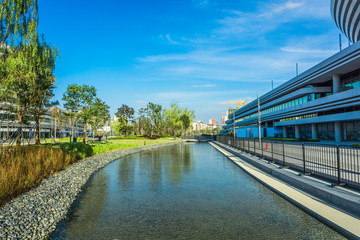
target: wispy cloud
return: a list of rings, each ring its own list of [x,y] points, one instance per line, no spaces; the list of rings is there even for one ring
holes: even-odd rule
[[[298,48],[286,47],[282,47],[281,50],[285,52],[292,53],[308,54],[312,55],[313,54],[320,54],[329,55],[334,54],[338,51],[326,49],[310,49]]]
[[[165,40],[168,44],[174,45],[178,45],[182,43],[173,40],[170,36],[170,34],[164,34],[166,35],[161,34],[163,35],[159,35],[159,37],[161,40]]]
[[[203,7],[205,7],[209,5],[210,4],[210,0],[193,0],[193,3],[198,6]]]
[[[304,5],[306,3],[303,1],[298,1],[296,2],[292,1],[288,1],[278,6],[273,9],[273,12],[278,13],[280,13],[287,10],[290,10],[298,8]]]
[[[216,87],[216,85],[214,84],[204,84],[200,85],[194,85],[190,87],[197,88],[209,88]]]

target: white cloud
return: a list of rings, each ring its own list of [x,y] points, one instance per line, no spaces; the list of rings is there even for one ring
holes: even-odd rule
[[[299,2],[289,1],[284,4],[277,6],[274,10],[273,8],[273,12],[278,13],[280,13],[286,10],[290,10],[293,9],[298,8],[304,5],[306,3],[303,1]]]
[[[190,87],[197,88],[209,88],[216,87],[216,85],[214,84],[204,84],[200,85],[194,85]]]
[[[173,40],[170,36],[170,34],[166,34],[164,35],[159,35],[159,38],[163,40],[166,40],[168,44],[174,45],[178,45],[182,43]]]
[[[326,49],[310,49],[298,48],[286,47],[282,47],[281,50],[285,52],[292,53],[309,54],[316,54],[331,55],[336,53],[338,51]]]

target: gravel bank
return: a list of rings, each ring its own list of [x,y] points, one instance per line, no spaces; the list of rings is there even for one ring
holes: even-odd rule
[[[68,210],[92,174],[109,163],[117,159],[127,155],[170,145],[178,144],[179,142],[167,143],[120,150],[91,157],[75,163],[64,170],[55,174],[44,180],[36,187],[14,199],[0,209],[0,239],[42,239],[47,237],[51,232],[55,230],[57,224],[66,217]]]

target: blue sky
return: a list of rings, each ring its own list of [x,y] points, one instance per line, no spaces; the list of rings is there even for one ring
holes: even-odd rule
[[[236,106],[233,102],[240,99],[250,101],[254,99],[258,91],[260,95],[270,90],[272,79],[275,87],[295,76],[295,64],[299,63],[300,73],[332,55],[338,51],[338,30],[331,18],[329,1],[319,0],[173,0],[104,0],[100,1],[90,0],[85,1],[63,0],[59,1],[39,0],[40,32],[44,33],[47,41],[54,45],[60,50],[61,58],[57,63],[56,72],[56,98],[60,100],[68,84],[86,84],[95,86],[98,91],[98,96],[111,106],[112,115],[123,103],[138,109],[145,106],[148,101],[168,107],[171,101],[178,101],[180,106],[195,110],[196,120],[208,121],[211,117],[219,121],[229,107]],[[347,46],[347,40],[343,37],[344,45]]]

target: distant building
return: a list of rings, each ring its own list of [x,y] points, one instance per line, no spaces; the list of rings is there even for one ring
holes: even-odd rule
[[[222,116],[221,119],[222,119],[221,124],[222,126],[226,125],[226,121],[228,120],[228,116],[226,115],[227,116]]]
[[[212,131],[212,130],[217,128],[220,127],[216,122],[214,119],[215,123],[216,124],[207,124],[201,121],[194,121],[191,123],[192,129],[192,131],[197,132],[199,132],[205,130]]]
[[[216,120],[214,119],[210,119],[209,122],[210,125],[217,125]]]

